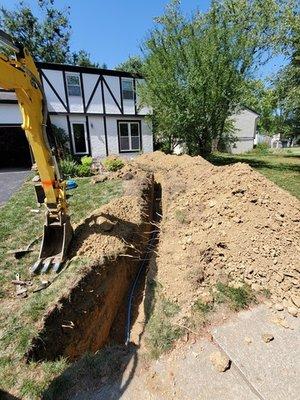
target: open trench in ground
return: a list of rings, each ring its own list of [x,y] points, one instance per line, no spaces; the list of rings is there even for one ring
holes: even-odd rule
[[[125,344],[126,338],[126,327],[130,329],[138,317],[139,304],[143,301],[143,285],[147,271],[147,266],[156,244],[159,230],[157,223],[161,211],[161,186],[154,181],[153,175],[144,179],[140,192],[140,197],[143,204],[141,212],[141,223],[135,227],[135,233],[131,235],[131,245],[127,246],[125,253],[116,254],[112,257],[101,257],[98,261],[94,261],[77,283],[69,292],[68,296],[61,299],[44,318],[42,331],[33,339],[30,349],[25,356],[26,362],[33,361],[55,360],[63,356],[74,362],[87,352],[96,352],[109,343]],[[128,327],[128,305],[130,294],[132,302],[130,322]],[[135,291],[131,290],[135,283]]]

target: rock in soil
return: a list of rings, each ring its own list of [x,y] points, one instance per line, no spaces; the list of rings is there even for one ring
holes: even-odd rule
[[[230,368],[230,360],[227,356],[226,354],[219,352],[221,351],[215,351],[217,352],[213,352],[210,356],[210,359],[212,363],[212,364],[218,372],[224,372]]]
[[[276,303],[274,307],[276,311],[283,311],[284,309],[283,305],[279,303]]]
[[[291,306],[287,308],[288,313],[295,317],[299,316],[298,315],[298,311],[296,307],[292,306]]]
[[[262,334],[262,339],[265,343],[269,343],[269,342],[274,340],[274,336],[272,334],[266,333],[264,334]]]

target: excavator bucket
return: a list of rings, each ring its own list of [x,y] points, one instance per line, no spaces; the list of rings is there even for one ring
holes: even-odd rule
[[[65,259],[68,248],[73,235],[73,229],[67,216],[65,220],[63,223],[55,221],[50,224],[46,222],[44,226],[44,231],[42,243],[38,260],[36,262],[32,267],[31,270],[32,273],[39,273],[43,274],[53,269],[57,273]]]

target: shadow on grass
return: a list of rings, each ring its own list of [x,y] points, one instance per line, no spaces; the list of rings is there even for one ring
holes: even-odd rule
[[[217,154],[211,154],[206,157],[207,161],[208,161],[217,166],[228,165],[240,162],[242,163],[246,163],[252,167],[257,169],[261,169],[266,168],[268,169],[281,171],[282,170],[294,172],[300,172],[300,157],[294,156],[292,157],[299,158],[299,165],[292,164],[288,163],[276,162],[276,156],[274,157],[274,161],[270,162],[269,160],[265,159],[263,155],[236,156],[232,156]],[[279,158],[287,158],[291,157],[290,155]]]
[[[0,388],[0,399],[3,400],[20,400],[20,399],[8,393],[3,391]]]
[[[96,399],[119,399],[127,388],[135,373],[138,361],[137,348],[133,343],[128,346],[115,346],[107,347],[95,354],[88,353],[72,365],[61,375],[53,381],[44,393],[42,399],[45,400],[66,400],[75,398],[79,400]],[[126,377],[123,375],[126,369]]]

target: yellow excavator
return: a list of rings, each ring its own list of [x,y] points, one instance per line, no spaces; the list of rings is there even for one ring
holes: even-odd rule
[[[31,268],[32,273],[44,273],[52,269],[57,272],[66,258],[66,254],[73,232],[67,212],[66,191],[66,182],[61,179],[54,151],[51,150],[46,132],[48,116],[46,99],[39,74],[32,57],[27,49],[7,34],[0,30],[0,44],[12,52],[12,57],[0,53],[0,88],[15,92],[22,115],[22,125],[34,157],[40,177],[39,198],[42,196],[46,209],[46,217],[42,242],[38,259]]]

